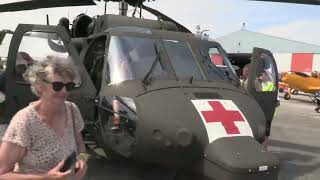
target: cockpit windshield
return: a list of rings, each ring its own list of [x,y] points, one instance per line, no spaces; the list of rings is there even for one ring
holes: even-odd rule
[[[189,79],[191,78],[195,80],[204,80],[204,76],[197,62],[194,57],[190,48],[186,42],[173,40],[163,40],[163,43],[168,54],[171,63],[176,74],[178,78],[178,79],[183,80]]]
[[[117,36],[111,36],[107,51],[108,53],[107,57],[108,67],[107,76],[109,79],[110,83],[119,83],[128,80],[141,79],[144,83],[149,78],[165,79],[174,78],[173,73],[178,80],[187,80],[191,79],[198,80],[205,80],[205,73],[200,67],[199,62],[204,62],[207,68],[208,74],[207,80],[226,80],[228,79],[237,80],[235,73],[228,59],[220,52],[216,46],[211,46],[211,43],[200,44],[198,47],[203,58],[201,61],[197,61],[195,58],[194,53],[188,43],[184,41],[165,39],[158,39],[137,37]]]
[[[130,37],[112,36],[110,42],[108,53],[107,60],[109,67],[110,79],[110,83],[118,83],[127,80],[139,79],[143,79],[147,75],[151,68],[154,62],[158,55],[157,52],[157,40],[155,39],[146,38]],[[156,61],[150,77],[163,77],[167,75],[167,73],[161,63],[161,61]]]

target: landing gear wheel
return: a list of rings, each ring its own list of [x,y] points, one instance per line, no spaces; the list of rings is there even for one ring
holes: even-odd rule
[[[299,91],[298,93],[298,90],[294,90],[293,93],[294,95],[298,95]]]
[[[290,98],[290,94],[289,93],[285,93],[284,98],[285,100],[289,100]]]

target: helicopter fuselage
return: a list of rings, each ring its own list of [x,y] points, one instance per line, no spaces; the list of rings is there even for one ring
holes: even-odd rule
[[[77,104],[86,122],[86,131],[95,136],[98,143],[107,153],[111,151],[122,156],[177,169],[190,169],[210,179],[232,180],[253,179],[276,179],[278,173],[279,161],[271,153],[265,152],[259,143],[263,140],[271,122],[276,102],[276,90],[268,92],[260,92],[255,89],[254,84],[259,68],[269,69],[277,77],[276,65],[271,52],[258,48],[254,49],[247,89],[241,86],[240,81],[227,57],[226,53],[219,43],[199,38],[190,33],[180,32],[172,23],[109,15],[105,15],[94,20],[94,29],[86,32],[94,32],[89,37],[75,38],[71,39],[65,28],[60,26],[19,25],[13,36],[8,57],[6,73],[6,100],[4,117],[7,122],[18,110],[37,98],[30,92],[30,86],[22,77],[22,70],[18,68],[17,56],[23,51],[35,59],[40,61],[45,56],[44,52],[49,52],[70,58],[78,68],[82,80],[78,82],[79,88],[72,92],[69,99]],[[112,132],[113,118],[120,118],[120,131]],[[34,47],[30,48],[29,43],[42,48],[43,52]]]

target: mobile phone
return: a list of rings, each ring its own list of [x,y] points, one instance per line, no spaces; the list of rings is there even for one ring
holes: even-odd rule
[[[69,170],[76,162],[76,152],[74,151],[65,159],[63,167],[60,169],[60,172],[65,172]]]

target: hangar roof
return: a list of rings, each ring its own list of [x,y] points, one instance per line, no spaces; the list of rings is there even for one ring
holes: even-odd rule
[[[260,33],[250,31],[246,30],[240,30],[215,39],[214,40],[219,42],[225,50],[229,53],[251,53],[253,48],[254,47],[258,47],[262,48],[267,49],[274,53],[320,53],[320,46],[315,45],[297,41],[287,39],[268,35]]]

